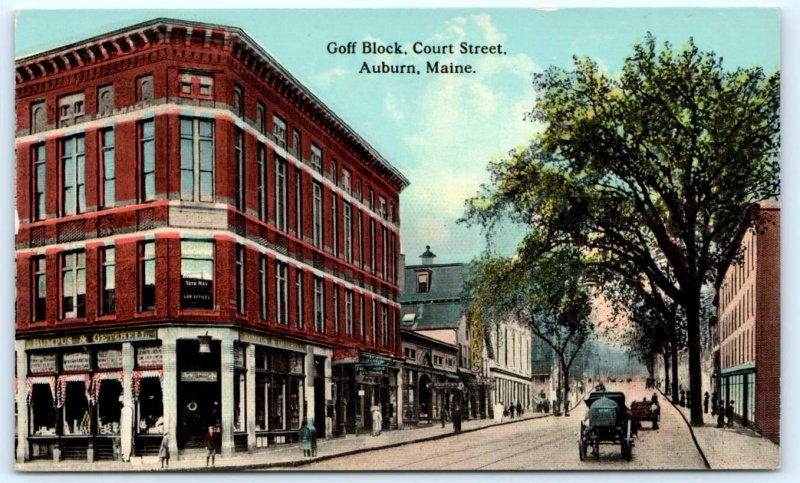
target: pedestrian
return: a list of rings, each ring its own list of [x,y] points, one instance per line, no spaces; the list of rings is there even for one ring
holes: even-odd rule
[[[681,389],[680,391],[679,404],[681,407],[685,407],[686,405],[686,393],[685,391]]]
[[[686,406],[687,408],[691,408],[691,391],[686,390]]]
[[[704,414],[708,414],[709,410],[709,404],[710,396],[708,392],[705,392],[704,395],[703,406],[704,410]]]
[[[518,417],[521,417],[522,415],[523,409],[519,401],[518,400],[516,407],[516,409]]]
[[[443,405],[440,414],[441,423],[441,427],[444,428],[446,424],[447,418],[447,407]]]
[[[379,405],[374,405],[371,407],[372,419],[372,436],[377,436],[381,434],[382,428],[382,418],[381,409]]]
[[[658,398],[656,393],[653,393],[650,400],[652,402],[650,403],[654,403],[658,404]]]
[[[730,400],[726,408],[726,412],[727,426],[732,428],[733,424],[734,412],[734,400]]]
[[[215,465],[215,456],[217,451],[219,439],[219,435],[215,430],[215,426],[209,426],[206,434],[205,435],[205,445],[207,452],[206,466],[208,467],[210,463],[213,468]]]
[[[716,416],[718,409],[719,399],[717,393],[714,391],[711,396],[711,414],[712,416]]]
[[[169,449],[169,435],[168,431],[165,431],[162,437],[158,454],[162,469],[166,467],[168,470],[170,454]]]
[[[461,403],[456,402],[453,406],[452,413],[453,428],[455,433],[461,433],[462,413]]]
[[[510,418],[513,419],[514,417],[515,411],[515,407],[513,403],[511,403],[509,409]]]

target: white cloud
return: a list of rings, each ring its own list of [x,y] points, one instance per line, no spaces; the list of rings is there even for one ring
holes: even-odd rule
[[[477,72],[472,75],[443,75],[428,82],[422,95],[413,107],[405,108],[407,128],[403,140],[414,156],[414,162],[404,170],[412,185],[403,193],[404,251],[413,256],[427,244],[443,243],[451,246],[440,246],[439,253],[450,256],[449,261],[464,260],[482,248],[480,238],[454,223],[463,213],[465,199],[476,194],[481,183],[489,181],[485,167],[492,158],[504,155],[511,149],[527,142],[536,126],[522,117],[532,108],[535,98],[530,75],[540,69],[528,55],[508,53],[500,56],[476,56],[456,54],[428,59],[443,62],[470,63]],[[498,31],[489,14],[452,18],[442,31],[432,36],[431,43],[458,43],[462,41],[491,45],[505,42],[506,36]],[[388,95],[385,104],[387,111],[392,100]]]
[[[312,80],[316,85],[321,86],[327,86],[334,82],[338,78],[342,78],[347,76],[348,72],[344,68],[338,67],[333,67],[315,75]]]

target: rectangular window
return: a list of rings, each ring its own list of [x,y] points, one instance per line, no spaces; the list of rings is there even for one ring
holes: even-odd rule
[[[311,162],[313,167],[317,172],[322,173],[322,151],[317,145],[312,143],[311,146]]]
[[[266,320],[268,316],[267,311],[267,257],[262,253],[259,258],[259,290],[260,312],[260,317],[262,320]]]
[[[114,93],[112,84],[106,84],[108,85],[101,86],[97,88],[97,111],[100,116],[112,114],[114,107]]]
[[[85,252],[82,250],[78,251],[63,253],[61,261],[62,269],[62,290],[61,319],[85,317],[86,280],[85,279],[86,271]]]
[[[30,132],[31,134],[43,131],[47,128],[47,121],[46,100],[40,100],[31,104],[30,109],[31,116],[30,123]]]
[[[276,264],[276,319],[279,324],[288,324],[288,283],[287,279],[288,273],[288,267],[286,263],[277,261]]]
[[[304,328],[304,316],[303,293],[303,271],[299,267],[296,271],[295,299],[297,316],[296,314],[296,324],[297,328]]]
[[[242,245],[237,245],[236,252],[236,308],[238,314],[245,314],[246,275],[245,270],[245,247]]]
[[[314,331],[321,333],[325,333],[325,319],[324,296],[324,280],[320,277],[314,277]]]
[[[275,158],[275,186],[276,208],[276,227],[280,230],[287,231],[287,164],[285,160],[277,156]]]
[[[297,237],[302,240],[303,230],[303,206],[302,183],[302,172],[300,168],[295,168],[295,225]]]
[[[33,297],[32,306],[32,322],[42,321],[46,319],[46,302],[47,298],[46,287],[46,260],[44,256],[38,256],[31,259],[31,271],[33,275],[32,280],[32,293]]]
[[[425,271],[417,273],[417,283],[418,281],[417,290],[418,293],[425,293],[429,291],[429,272]]]
[[[385,348],[389,346],[388,322],[388,306],[385,304],[381,304],[381,324],[382,340],[382,344]]]
[[[102,171],[101,176],[102,181],[100,187],[102,191],[100,195],[101,205],[104,208],[113,207],[115,202],[115,133],[113,129],[100,130],[100,167]]]
[[[213,286],[214,276],[214,245],[212,241],[181,240],[181,309],[206,309],[210,310],[214,308]]]
[[[331,180],[333,181],[334,185],[338,185],[338,172],[337,163],[335,159],[331,159]]]
[[[369,190],[369,208],[372,210],[374,210],[375,205],[374,200],[374,191],[371,187]]]
[[[156,266],[155,241],[139,242],[138,264],[139,268],[138,274],[139,280],[139,311],[150,311],[155,310],[155,288],[156,276],[155,272]]]
[[[313,185],[313,194],[312,217],[313,221],[312,240],[313,244],[317,247],[322,247],[323,225],[323,221],[322,217],[323,213],[322,200],[322,186],[318,183],[314,182]]]
[[[386,200],[381,196],[379,196],[379,206],[378,213],[381,218],[386,219]]]
[[[345,332],[348,337],[352,337],[354,328],[353,311],[353,292],[350,290],[345,290]]]
[[[277,144],[282,148],[286,149],[287,145],[286,143],[287,139],[287,135],[286,124],[284,120],[277,116],[273,116],[273,135]]]
[[[238,85],[234,85],[234,96],[233,109],[237,116],[244,119],[244,95],[242,87]]]
[[[333,287],[332,299],[333,307],[332,306],[334,323],[335,333],[337,336],[340,332],[339,319],[339,288],[337,284],[334,284]]]
[[[190,118],[181,118],[180,138],[181,142],[181,200],[213,202],[214,198],[214,123],[210,120]]]
[[[236,208],[242,212],[245,208],[245,166],[244,143],[244,132],[240,129],[236,129],[235,138],[236,186]]]
[[[266,119],[266,106],[261,102],[257,100],[256,119],[256,126],[259,131],[262,135],[266,135],[267,130]]]
[[[352,210],[350,204],[344,203],[343,206],[343,224],[344,252],[345,250],[344,257],[348,263],[353,263],[352,238]]]
[[[266,175],[266,147],[262,144],[259,143],[257,157],[257,167],[258,171],[257,176],[258,215],[260,221],[266,221],[267,206],[266,205],[266,188],[267,184]]]
[[[343,168],[342,171],[342,187],[348,194],[351,193],[351,175],[349,170]]]
[[[374,297],[371,301],[371,339],[373,344],[377,342],[376,339],[377,314],[376,303]]]
[[[58,100],[59,110],[59,127],[64,127],[77,124],[83,121],[85,112],[85,95],[82,93],[78,93],[62,97]]]
[[[46,152],[45,143],[34,145],[32,151],[33,168],[32,169],[32,220],[41,220],[45,219],[46,211]]]
[[[362,269],[364,265],[364,254],[363,231],[363,227],[362,210],[357,211],[358,216],[357,225],[357,230],[359,257],[359,264]]]
[[[292,141],[292,151],[296,157],[300,160],[302,160],[302,154],[301,135],[298,130],[293,130]]]
[[[100,249],[100,276],[99,285],[100,291],[99,295],[100,301],[100,315],[107,315],[115,313],[115,303],[116,299],[115,288],[115,248],[111,246]]]
[[[65,216],[72,215],[85,212],[86,208],[85,195],[85,140],[83,135],[66,138],[61,141],[62,165],[62,185],[63,189],[62,194],[62,211]]]
[[[365,299],[363,294],[359,294],[359,334],[362,340],[366,340],[365,327]]]
[[[155,133],[153,120],[148,120],[140,123],[139,129],[140,143],[140,193],[140,202],[151,201],[155,199],[155,167],[156,163],[155,156]]]
[[[382,271],[384,279],[388,279],[388,244],[388,233],[386,227],[382,227]]]
[[[331,212],[332,234],[332,249],[334,255],[338,256],[338,225],[337,202],[337,197],[335,193],[331,193]]]
[[[377,268],[376,254],[375,229],[375,219],[370,218],[370,256],[371,270],[373,274],[376,272]]]

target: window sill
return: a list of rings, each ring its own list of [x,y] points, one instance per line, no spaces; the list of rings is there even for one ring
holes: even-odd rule
[[[57,321],[60,323],[85,323],[87,319],[84,315],[83,317],[67,317],[61,318]]]
[[[147,309],[149,310],[144,310],[135,312],[134,314],[134,318],[147,318],[152,317],[157,315],[157,313],[156,309],[151,309],[153,310]]]
[[[104,321],[111,321],[116,319],[116,313],[111,313],[113,314],[108,314],[98,315],[95,320],[95,321],[99,322]]]
[[[220,316],[220,310],[206,309],[200,309],[182,308],[178,310],[178,316],[190,316],[188,315],[197,316]]]

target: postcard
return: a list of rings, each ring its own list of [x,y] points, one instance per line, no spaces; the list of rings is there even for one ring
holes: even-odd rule
[[[343,470],[347,471],[777,469],[780,465],[780,14],[776,8],[448,9],[22,10],[17,14],[15,59],[15,461],[18,472],[74,471]]]

